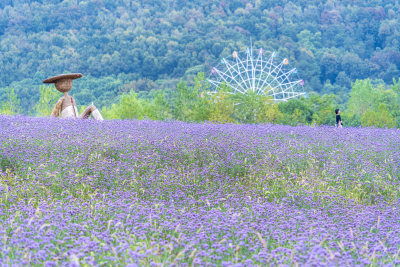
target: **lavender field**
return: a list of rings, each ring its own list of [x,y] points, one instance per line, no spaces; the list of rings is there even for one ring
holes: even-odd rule
[[[295,127],[271,125],[244,125],[194,124],[179,122],[67,120],[39,118],[0,116],[0,265],[89,266],[113,265],[118,266],[246,266],[286,264],[291,265],[400,265],[400,130],[321,127]]]

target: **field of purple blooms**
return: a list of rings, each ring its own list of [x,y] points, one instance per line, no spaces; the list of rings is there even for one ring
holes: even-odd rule
[[[368,129],[300,126],[213,124],[193,124],[181,122],[68,120],[40,118],[0,116],[0,266],[42,265],[49,266],[63,265],[168,266],[172,265],[187,266],[248,266],[272,264],[307,265],[400,265],[400,131],[395,129]]]

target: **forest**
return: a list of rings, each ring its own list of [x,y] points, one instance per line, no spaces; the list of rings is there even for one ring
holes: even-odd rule
[[[40,86],[43,79],[62,73],[81,72],[85,76],[75,83],[71,92],[81,106],[93,102],[112,118],[131,115],[116,115],[118,106],[129,98],[140,100],[145,111],[151,103],[164,101],[166,117],[192,121],[211,120],[221,121],[212,117],[178,114],[179,106],[175,98],[184,91],[190,95],[198,90],[196,82],[207,77],[212,67],[223,57],[229,57],[234,50],[243,51],[248,47],[252,38],[254,47],[276,52],[282,57],[288,58],[305,82],[304,90],[308,93],[308,98],[267,106],[281,113],[279,123],[331,124],[322,118],[320,107],[338,107],[342,109],[349,125],[370,125],[365,121],[381,114],[389,114],[387,126],[399,126],[399,115],[396,109],[399,105],[398,79],[400,75],[400,6],[397,1],[378,0],[356,1],[316,1],[302,0],[288,1],[234,0],[230,1],[146,0],[137,1],[117,0],[46,0],[38,1],[16,0],[5,0],[0,3],[0,101],[4,113],[15,112],[13,101],[19,104],[18,112],[29,115],[39,115],[38,105],[51,90]],[[229,121],[246,122],[263,121],[268,119],[250,119],[234,110]],[[211,96],[199,102],[193,99],[187,109],[195,102],[216,106],[216,102]],[[149,110],[133,117],[154,117]],[[216,109],[208,106],[209,113]],[[370,100],[368,96],[380,98]]]

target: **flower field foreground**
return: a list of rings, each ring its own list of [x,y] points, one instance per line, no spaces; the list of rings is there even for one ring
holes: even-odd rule
[[[309,265],[400,265],[400,130],[317,127],[295,127],[271,125],[195,124],[179,122],[68,120],[0,116],[0,265],[71,265],[168,266],[173,265],[248,266],[272,264]]]

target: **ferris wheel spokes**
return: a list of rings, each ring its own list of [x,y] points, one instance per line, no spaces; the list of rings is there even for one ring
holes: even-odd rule
[[[269,73],[273,62],[273,56],[270,56],[270,57],[266,63],[264,68],[261,68],[259,78],[259,80],[257,84],[257,88],[259,88],[260,90],[259,84],[261,80],[263,72],[265,69],[265,68],[269,66]],[[262,64],[261,65],[262,67]],[[261,87],[262,89],[262,86]]]
[[[231,77],[222,72],[215,68],[214,67],[215,72],[223,79],[227,86],[229,86],[233,88],[233,89],[242,93],[244,93],[244,91],[239,90],[237,87],[224,77],[225,76],[229,77],[227,78],[231,78]],[[232,80],[236,82],[237,85],[238,84],[241,88],[240,83],[237,83],[238,82],[234,79]],[[216,83],[218,82],[214,81],[212,81]]]
[[[243,82],[246,86],[246,82],[241,74],[240,69],[240,67],[236,61],[236,64],[232,65],[231,66],[228,62],[227,64],[228,68],[231,74],[231,70],[233,70],[237,73],[236,74],[235,76],[232,75],[233,78],[236,78],[238,76],[241,78],[242,83],[240,82],[238,82],[238,83],[245,93],[246,91],[246,87],[245,89],[242,85]],[[236,66],[238,66],[238,69],[233,68]],[[237,81],[236,79],[234,80]]]
[[[247,71],[242,71],[245,72],[247,77],[247,81],[250,81],[249,73],[248,72],[246,68],[245,68],[243,63],[240,59],[238,55],[237,54],[236,61],[242,65],[242,67]],[[249,87],[248,85],[247,91],[249,89],[253,89],[251,87],[251,83]]]
[[[223,82],[234,91],[231,92],[237,92],[245,95],[251,91],[259,95],[270,95],[276,101],[284,101],[305,94],[298,89],[304,85],[304,81],[295,79],[297,72],[297,68],[288,68],[289,62],[286,58],[275,63],[276,55],[273,51],[268,58],[264,56],[264,51],[261,47],[254,56],[252,47],[246,49],[245,56],[241,57],[235,50],[232,54],[233,60],[229,60],[222,58],[221,63],[224,68],[212,68],[211,74],[216,76],[208,79],[217,91]]]

